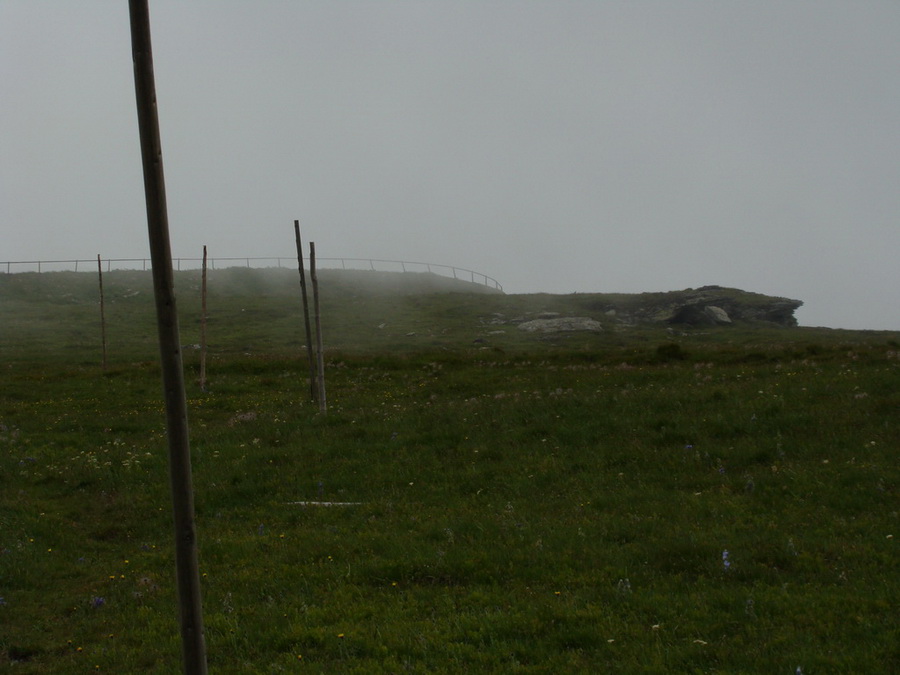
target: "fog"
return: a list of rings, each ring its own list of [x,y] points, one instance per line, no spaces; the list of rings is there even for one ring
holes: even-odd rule
[[[492,1],[260,2],[149,0],[173,255],[198,258],[204,244],[217,256],[292,256],[294,218],[321,256],[422,261],[472,269],[497,279],[507,293],[635,292],[673,290],[715,284],[804,300],[797,317],[802,325],[900,330],[900,289],[896,260],[900,245],[900,4],[893,0],[857,2],[759,0],[654,2]],[[149,256],[126,2],[2,0],[0,21],[0,261]]]

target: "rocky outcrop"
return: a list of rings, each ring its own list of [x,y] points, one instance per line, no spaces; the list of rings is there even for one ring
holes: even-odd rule
[[[803,303],[798,300],[771,296],[718,286],[705,286],[701,288],[659,293],[625,294],[574,294],[566,296],[544,296],[546,309],[559,310],[528,314],[508,321],[501,314],[495,314],[488,322],[493,325],[508,323],[517,324],[522,331],[546,333],[573,331],[599,331],[606,327],[661,324],[675,326],[705,327],[728,326],[736,324],[763,323],[789,327],[798,325],[794,313]]]
[[[661,323],[686,326],[728,326],[737,323],[768,323],[783,326],[797,326],[797,320],[793,313],[804,304],[799,300],[794,300],[718,286],[704,286],[665,293],[643,293],[632,295],[598,295],[586,303],[589,308],[620,323],[631,324]]]
[[[663,309],[661,319],[670,324],[693,325],[728,325],[736,321],[745,322],[764,322],[787,326],[797,326],[797,321],[793,312],[803,305],[802,301],[768,296],[715,286],[707,286],[694,290],[690,289],[677,293],[671,306]]]

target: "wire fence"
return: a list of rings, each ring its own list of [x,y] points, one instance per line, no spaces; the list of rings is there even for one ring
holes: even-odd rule
[[[479,272],[454,266],[422,262],[361,258],[322,258],[316,257],[317,267],[329,269],[362,270],[397,272],[428,272],[455,279],[472,282],[503,291],[501,284],[496,279]],[[18,261],[0,261],[0,273],[71,271],[89,271],[97,269],[97,259],[74,259],[68,260]],[[210,269],[233,267],[263,268],[270,267],[297,268],[297,257],[221,257],[207,259]],[[106,270],[150,270],[152,266],[150,258],[101,258],[102,263]],[[173,258],[173,266],[177,271],[199,269],[202,265],[202,258]]]

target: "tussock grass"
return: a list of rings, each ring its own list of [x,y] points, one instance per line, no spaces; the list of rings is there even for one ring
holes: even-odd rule
[[[436,344],[381,349],[384,329],[369,328],[374,342],[328,351],[329,415],[321,416],[309,402],[304,355],[282,341],[292,316],[276,293],[267,312],[285,311],[284,327],[228,324],[211,364],[209,392],[190,386],[189,401],[205,618],[211,672],[687,672],[889,672],[900,669],[897,554],[898,349],[880,334],[737,329],[679,335],[644,330],[545,342],[515,336],[502,345],[471,342],[471,311],[457,310],[443,325],[421,317],[455,296],[397,299],[393,322],[422,321],[435,326]],[[36,319],[29,345],[4,328],[5,363],[0,413],[0,642],[6,664],[21,673],[109,672],[172,673],[180,668],[163,414],[158,369],[140,341],[130,342],[104,375],[85,344],[65,358],[70,327],[48,337]],[[334,316],[334,323],[373,320],[388,306],[373,299],[368,318]],[[238,318],[244,301],[222,296],[221,313]],[[303,507],[294,501],[361,502],[345,507]],[[242,348],[250,338],[272,350]],[[196,365],[188,351],[185,364],[192,376]],[[481,301],[461,295],[460,308]]]

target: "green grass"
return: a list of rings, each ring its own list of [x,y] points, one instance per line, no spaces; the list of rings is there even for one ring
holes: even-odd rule
[[[196,354],[189,350],[186,361],[206,637],[211,672],[786,673],[884,673],[900,670],[897,468],[900,357],[896,335],[744,326],[678,334],[651,327],[548,339],[509,332],[483,341],[482,316],[553,308],[554,297],[344,291],[332,294],[323,321],[334,332],[327,358],[328,415],[310,404],[296,310],[287,291],[242,297],[239,286],[218,296],[219,327],[209,366],[210,391],[198,390]],[[54,332],[47,314],[53,289],[5,296],[27,312],[0,333],[5,358],[0,421],[0,642],[9,670],[20,673],[177,673],[180,661],[164,420],[152,317],[146,293],[121,299],[110,313],[112,367],[101,373],[88,284]],[[184,342],[190,342],[192,299],[182,301]],[[359,502],[351,507],[299,506],[298,501]]]

